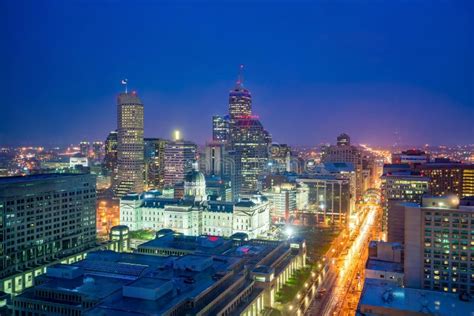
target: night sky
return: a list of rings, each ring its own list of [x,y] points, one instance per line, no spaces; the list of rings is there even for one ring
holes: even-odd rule
[[[227,113],[228,92],[234,85],[239,65],[245,64],[245,86],[252,92],[254,113],[258,115],[277,143],[314,144],[333,141],[340,132],[348,132],[355,141],[373,144],[393,144],[398,130],[403,144],[441,144],[474,143],[474,1],[347,1],[291,2],[251,1],[217,3],[198,1],[181,2],[145,1],[30,1],[5,0],[0,2],[2,35],[0,39],[0,87],[1,91],[0,144],[65,144],[88,140],[103,140],[116,126],[116,95],[121,90],[120,79],[129,78],[129,87],[137,91],[145,105],[145,137],[170,137],[173,129],[180,128],[185,138],[202,144],[211,137],[211,115]]]

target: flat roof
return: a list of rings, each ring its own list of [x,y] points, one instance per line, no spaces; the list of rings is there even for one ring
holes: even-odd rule
[[[217,236],[188,236],[171,234],[167,234],[146,242],[138,246],[139,250],[141,248],[174,249],[188,251],[202,251],[200,252],[219,254],[232,247],[232,242],[230,239]]]
[[[61,178],[76,177],[87,175],[91,175],[87,173],[49,173],[47,174],[39,174],[23,176],[1,177],[0,178],[0,185],[5,184],[24,183],[26,182],[37,181],[55,179]]]
[[[465,315],[471,315],[474,309],[474,302],[464,302],[459,299],[459,294],[433,291],[409,288],[402,288],[386,282],[382,280],[378,280],[368,279],[365,283],[359,303],[359,308],[371,306],[376,306],[399,311],[416,312],[430,314],[435,314],[440,316]]]
[[[163,279],[147,277],[143,277],[138,279],[127,285],[127,286],[143,288],[150,289],[154,289],[158,288],[167,283],[171,281],[172,280],[167,279]]]
[[[381,271],[388,271],[402,273],[403,271],[403,264],[401,263],[396,262],[388,261],[373,259],[369,259],[366,264],[366,269]]]

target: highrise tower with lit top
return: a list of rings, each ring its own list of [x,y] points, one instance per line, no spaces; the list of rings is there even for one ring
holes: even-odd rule
[[[229,146],[235,153],[235,171],[238,178],[233,185],[238,187],[234,189],[236,196],[256,193],[258,186],[258,178],[263,172],[268,159],[269,146],[271,143],[271,138],[269,134],[256,116],[252,116],[252,108],[251,95],[249,90],[243,87],[243,78],[242,71],[243,67],[241,65],[239,75],[234,89],[230,91],[229,100],[229,114],[230,118],[229,127],[230,132],[229,137]]]
[[[143,178],[144,168],[144,142],[143,138],[144,130],[144,107],[142,102],[135,91],[120,93],[117,99],[118,118],[117,139],[117,171],[116,196],[121,197],[130,192],[142,192],[144,189],[144,182]]]

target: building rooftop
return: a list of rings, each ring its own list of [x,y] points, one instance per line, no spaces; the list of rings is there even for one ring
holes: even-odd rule
[[[79,176],[90,175],[86,173],[49,173],[47,174],[38,174],[23,176],[1,177],[0,178],[0,185],[7,184],[9,185],[17,183],[22,183],[34,181],[39,181],[55,179],[75,177],[81,177]]]
[[[385,271],[398,272],[400,273],[403,272],[403,263],[400,263],[391,261],[387,261],[375,259],[368,259],[366,265],[366,269],[381,271]]]
[[[348,181],[348,179],[338,174],[311,174],[306,176],[300,177],[298,177],[297,182],[310,182],[314,180],[333,181]]]
[[[345,172],[355,172],[355,169],[353,164],[352,163],[338,162],[333,163],[327,162],[325,163],[323,163],[325,169],[330,172],[332,173]]]
[[[213,236],[187,236],[170,233],[167,233],[162,236],[139,245],[138,248],[145,248],[168,249],[181,250],[189,252],[199,252],[215,254],[221,254],[232,247],[232,241],[223,237]]]
[[[373,306],[400,311],[400,315],[404,312],[416,312],[441,316],[462,315],[471,315],[473,311],[474,301],[468,302],[461,301],[458,294],[440,292],[418,289],[397,287],[382,280],[367,279],[365,283],[359,303],[359,310],[366,315],[374,315],[364,309],[364,307],[368,309]]]
[[[391,178],[389,177],[397,178],[414,180],[423,181],[428,181],[431,179],[428,177],[424,176],[420,173],[418,171],[406,170],[398,170],[400,171],[387,172],[382,175],[381,178]]]
[[[401,243],[399,242],[387,242],[376,240],[371,240],[369,243],[369,248],[375,248],[379,245],[384,244],[390,244],[393,250],[394,249],[401,249],[403,248]]]
[[[19,298],[42,300],[44,291],[52,292],[76,294],[94,301],[99,301],[98,305],[86,315],[140,315],[161,315],[186,301],[190,301],[214,287],[218,286],[218,278],[213,277],[217,271],[226,274],[234,269],[242,259],[233,257],[198,255],[189,255],[178,257],[166,257],[124,253],[116,253],[109,251],[100,251],[89,254],[87,258],[71,265],[59,265],[54,268],[84,271],[80,275],[72,278],[58,273],[40,276],[41,284],[24,292]],[[73,300],[61,300],[61,304],[78,305],[81,301]]]

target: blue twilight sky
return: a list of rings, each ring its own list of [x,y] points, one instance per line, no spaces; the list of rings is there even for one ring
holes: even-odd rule
[[[404,144],[439,144],[474,143],[474,1],[356,1],[183,1],[30,1],[0,0],[1,21],[0,54],[0,91],[2,96],[0,120],[0,144],[64,144],[86,140],[103,140],[116,125],[116,95],[121,89],[120,80],[128,77],[131,88],[136,89],[145,104],[145,136],[150,137],[169,137],[173,128],[180,128],[186,138],[202,144],[211,137],[211,115],[226,113],[229,88],[233,87],[239,64],[245,64],[245,86],[252,91],[254,113],[258,115],[277,143],[314,144],[333,141],[339,132],[348,132],[355,141],[376,144],[393,144],[397,130]]]

